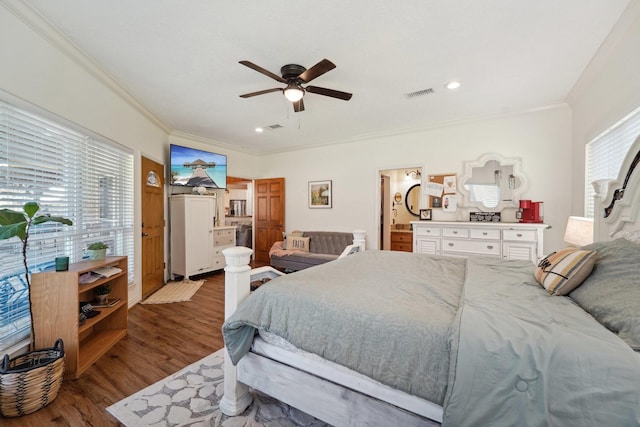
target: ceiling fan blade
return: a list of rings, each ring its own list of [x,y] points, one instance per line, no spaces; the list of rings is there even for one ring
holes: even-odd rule
[[[322,95],[340,99],[347,101],[351,99],[352,95],[351,93],[344,92],[330,89],[313,86],[308,86],[304,89],[308,92]]]
[[[326,59],[319,62],[299,75],[298,77],[302,82],[307,83],[337,67],[332,62]]]
[[[275,80],[283,83],[287,83],[287,81],[281,77],[249,61],[243,60],[244,61],[239,61],[239,63],[248,67],[254,70]]]
[[[271,88],[273,89],[268,89],[260,91],[240,95],[241,98],[247,98],[251,97],[268,93],[280,91],[280,92],[284,89],[280,88]]]
[[[300,112],[305,110],[304,105],[303,99],[298,100],[300,101],[294,102],[293,101],[294,112]]]

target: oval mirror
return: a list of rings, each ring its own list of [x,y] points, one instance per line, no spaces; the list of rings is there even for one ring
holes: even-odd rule
[[[459,189],[465,200],[465,205],[469,207],[475,207],[482,211],[497,212],[508,207],[517,208],[520,196],[527,186],[526,176],[520,172],[521,162],[519,158],[504,158],[496,154],[492,153],[483,156],[478,160],[464,162],[465,172],[461,180],[462,185]]]
[[[419,216],[420,187],[420,184],[415,184],[408,188],[405,198],[405,205],[410,214],[415,216]]]

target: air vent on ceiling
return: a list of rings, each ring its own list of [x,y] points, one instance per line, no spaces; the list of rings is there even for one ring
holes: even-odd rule
[[[408,92],[405,96],[408,98],[411,98],[428,95],[433,94],[434,92],[433,88],[427,88],[429,89],[425,89],[409,93]]]

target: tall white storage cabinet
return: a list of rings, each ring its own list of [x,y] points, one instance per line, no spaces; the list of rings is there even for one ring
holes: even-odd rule
[[[173,195],[170,200],[171,230],[171,274],[187,277],[207,272],[217,269],[214,265],[214,220],[216,201],[213,197],[198,195]]]

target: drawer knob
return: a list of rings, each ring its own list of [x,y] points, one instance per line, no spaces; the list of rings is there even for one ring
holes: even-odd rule
[[[484,236],[488,235],[488,234],[486,231],[482,233]]]
[[[516,237],[522,237],[522,234],[520,233],[515,234],[518,236]]]
[[[448,243],[448,246],[453,247],[454,245],[454,243]]]
[[[487,245],[487,248],[491,250],[492,249],[495,247],[492,245]]]
[[[454,230],[453,233],[454,234],[458,234],[458,231]]]

